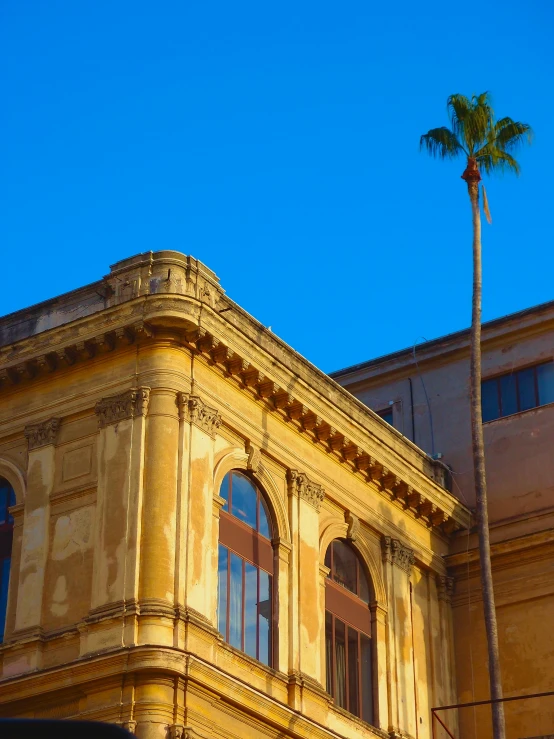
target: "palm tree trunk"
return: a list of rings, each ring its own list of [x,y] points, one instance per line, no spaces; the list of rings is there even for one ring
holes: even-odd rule
[[[479,204],[479,185],[480,177],[476,161],[470,159],[466,170],[462,176],[467,182],[472,211],[473,229],[473,288],[471,338],[470,383],[472,441],[480,558],[484,611],[488,648],[490,690],[491,698],[496,700],[503,698],[498,641],[498,634],[493,586],[490,550],[484,444],[482,421],[481,392],[481,314],[482,292],[481,241],[481,224]],[[504,703],[492,703],[493,739],[505,739]]]

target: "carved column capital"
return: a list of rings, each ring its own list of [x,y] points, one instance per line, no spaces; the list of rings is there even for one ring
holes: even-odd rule
[[[439,600],[445,601],[447,603],[451,603],[451,599],[453,594],[454,588],[454,578],[452,577],[441,575],[437,575],[436,580],[438,595]]]
[[[168,726],[169,732],[169,739],[183,739],[184,735],[185,729],[184,725],[178,724],[173,724]]]
[[[27,439],[29,451],[45,446],[56,443],[61,422],[60,418],[52,418],[43,422],[26,426],[24,430],[24,434]]]
[[[416,560],[412,549],[404,545],[397,539],[386,536],[381,539],[382,544],[383,560],[399,567],[410,575],[412,566]]]
[[[150,392],[150,388],[145,386],[137,388],[133,388],[120,394],[103,398],[95,404],[95,412],[98,417],[98,424],[99,428],[104,428],[109,425],[117,423],[123,420],[133,418],[137,416],[146,416],[148,407]]]
[[[289,485],[296,494],[312,506],[319,512],[323,500],[325,496],[325,490],[321,485],[312,481],[305,473],[289,469],[287,473],[287,478]]]
[[[221,416],[217,410],[205,404],[203,400],[198,396],[183,392],[179,392],[177,396],[177,402],[179,409],[179,416],[180,420],[191,422],[211,436],[213,438],[222,421]]]

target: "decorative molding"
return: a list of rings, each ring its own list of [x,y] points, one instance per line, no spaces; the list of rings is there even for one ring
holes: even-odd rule
[[[150,388],[145,386],[133,388],[120,394],[104,398],[97,402],[95,406],[95,412],[98,417],[98,424],[99,428],[104,428],[109,425],[138,416],[146,416],[148,407],[150,392]]]
[[[121,722],[121,726],[131,734],[135,734],[136,732],[137,721],[135,720],[129,720]]]
[[[191,422],[211,436],[213,438],[222,421],[222,417],[216,409],[206,405],[200,397],[196,395],[191,395],[187,393],[179,392],[177,398],[177,402],[179,409],[179,416],[181,420],[185,420]]]
[[[454,578],[449,576],[437,575],[436,580],[438,595],[439,600],[445,601],[447,603],[451,604],[452,597],[454,590]]]
[[[360,525],[358,517],[350,511],[346,510],[344,515],[345,517],[345,521],[348,526],[346,536],[347,540],[355,542],[359,535]]]
[[[246,447],[246,451],[248,455],[247,465],[247,469],[255,473],[257,472],[260,466],[261,460],[261,451],[256,447],[249,442]]]
[[[297,398],[290,391],[290,371],[271,378],[247,358],[198,323],[197,307],[189,298],[230,309],[217,282],[208,269],[187,257],[181,265],[155,259],[116,268],[106,279],[103,287],[107,308],[118,306],[117,313],[101,311],[75,322],[31,336],[12,346],[0,347],[0,390],[46,376],[139,342],[144,343],[155,337],[155,329],[144,317],[162,311],[179,313],[184,326],[182,336],[187,348],[207,361],[269,412],[289,423],[300,433],[322,448],[380,494],[424,525],[447,537],[457,530],[471,526],[471,513],[453,498],[439,489],[438,485],[445,482],[437,472],[437,463],[422,454],[416,474],[395,464],[389,454],[383,453],[368,441],[366,431],[372,431],[367,424],[361,429],[363,436],[348,438],[340,428],[334,428],[339,416],[335,412],[327,418],[320,407],[311,407],[306,397]],[[132,300],[143,296],[143,301]]]
[[[61,422],[60,418],[52,418],[43,422],[26,426],[24,430],[24,434],[27,439],[29,451],[45,446],[56,443]]]
[[[180,724],[173,724],[168,726],[169,734],[169,739],[184,739],[184,735],[185,729],[184,725]],[[190,737],[190,732],[189,735]]]
[[[399,567],[409,575],[412,567],[415,561],[414,551],[410,548],[404,545],[397,539],[386,536],[382,538],[383,561],[388,562]]]
[[[290,468],[287,473],[288,482],[299,497],[304,500],[312,506],[319,512],[323,500],[325,496],[325,489],[319,484],[314,482],[304,473]]]

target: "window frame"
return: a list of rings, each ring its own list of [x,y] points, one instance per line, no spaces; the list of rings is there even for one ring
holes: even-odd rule
[[[228,477],[228,489],[229,493],[226,505],[219,512],[219,527],[218,552],[223,546],[227,551],[226,595],[225,600],[225,633],[221,632],[225,642],[250,657],[273,669],[276,659],[277,615],[275,574],[277,570],[275,565],[274,534],[275,526],[266,497],[257,482],[245,470],[232,469],[226,474],[221,483],[220,491]],[[232,513],[232,481],[235,474],[246,479],[256,492],[256,530]],[[246,564],[256,567],[256,657],[246,651]],[[240,619],[241,647],[231,645],[231,571],[232,553],[241,560],[241,615]],[[261,643],[259,625],[261,610],[260,592],[261,588],[261,571],[268,576],[269,602],[270,606],[268,644],[268,662],[260,658]],[[270,538],[260,532],[260,509],[262,505],[266,514]],[[218,630],[221,622],[219,611],[221,596],[219,591],[220,577],[219,563],[220,559],[218,554]]]
[[[481,384],[481,405],[483,413],[483,385],[495,382],[497,405],[499,414],[482,421],[484,424],[493,422],[497,420],[529,411],[552,404],[554,401],[549,401],[541,404],[539,386],[538,369],[546,365],[554,365],[554,360],[551,359],[534,364],[522,366],[509,372],[491,376],[482,379]],[[520,388],[520,375],[532,369],[533,375],[534,405],[527,408],[522,408]],[[502,380],[509,377],[513,377],[515,385],[515,397],[517,410],[510,412],[503,412],[502,385]],[[507,397],[504,397],[504,405],[507,401]]]
[[[358,551],[348,543],[340,539],[335,539],[329,544],[330,558],[324,557],[331,564],[325,583],[325,618],[326,670],[329,660],[331,667],[331,675],[326,674],[326,686],[332,688],[330,693],[335,704],[370,725],[374,722],[376,713],[374,676],[375,672],[375,645],[373,623],[370,604],[361,598],[360,576],[365,577],[371,602],[373,593],[373,586]],[[356,594],[333,579],[334,569],[334,545],[337,540],[350,548],[356,559]],[[344,692],[346,706],[340,706],[338,702],[336,680],[337,668],[336,623],[338,619],[344,626],[345,662],[345,679]],[[357,693],[358,713],[350,710],[349,637],[350,632],[356,633],[357,651],[357,678],[358,686]],[[364,686],[362,669],[363,660],[362,645],[362,636],[368,640],[370,669],[369,684]],[[331,617],[331,660],[327,655],[327,615]],[[368,690],[371,702],[369,718],[364,715],[364,687]]]
[[[5,502],[5,507],[2,503],[3,520],[0,523],[0,645],[4,642],[7,621],[9,593],[11,569],[11,562],[13,553],[14,520],[8,509],[16,504],[16,497],[14,488],[8,480],[4,477],[0,477],[0,490],[6,491]],[[2,581],[6,575],[6,584]]]
[[[375,411],[378,416],[392,427],[394,428],[394,413],[393,406],[391,405],[385,408]],[[391,422],[387,420],[386,416],[390,416]]]

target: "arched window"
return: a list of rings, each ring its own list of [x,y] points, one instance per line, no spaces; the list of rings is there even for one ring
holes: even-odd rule
[[[330,570],[326,584],[325,638],[326,648],[326,687],[336,704],[369,723],[373,721],[371,622],[369,606],[371,589],[368,579],[358,556],[346,542],[334,540],[326,551],[325,564]]]
[[[13,532],[13,518],[9,513],[8,508],[16,503],[14,491],[10,484],[4,479],[0,477],[0,644],[4,639],[4,635],[6,619],[8,593],[11,559]]]
[[[218,627],[228,643],[270,667],[272,663],[273,566],[272,527],[267,506],[259,489],[244,473],[233,470],[225,476],[219,493],[225,500],[220,516],[218,583]]]

